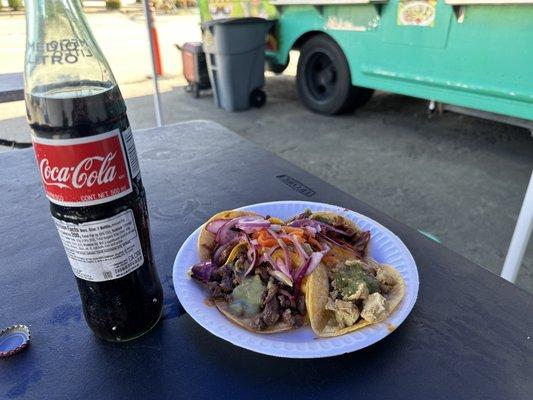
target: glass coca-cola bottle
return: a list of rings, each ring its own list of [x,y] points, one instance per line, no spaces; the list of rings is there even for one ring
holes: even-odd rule
[[[107,62],[93,37],[83,13],[80,0],[27,0],[27,35],[25,73],[25,96],[28,119],[33,132],[32,138],[38,167],[54,221],[76,279],[86,321],[96,335],[110,341],[122,341],[135,338],[150,330],[160,318],[162,306],[162,289],[153,260],[150,239],[147,205],[134,142],[127,116],[125,103]]]

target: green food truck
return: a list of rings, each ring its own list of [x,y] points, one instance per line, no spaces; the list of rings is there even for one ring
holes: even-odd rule
[[[533,0],[244,0],[240,1],[218,0],[200,0],[199,4],[202,21],[232,17],[264,17],[275,21],[267,43],[267,59],[270,70],[281,73],[289,62],[289,52],[296,49],[300,52],[296,77],[299,96],[302,103],[311,110],[325,114],[335,114],[350,111],[366,103],[377,89],[525,120],[533,120]]]

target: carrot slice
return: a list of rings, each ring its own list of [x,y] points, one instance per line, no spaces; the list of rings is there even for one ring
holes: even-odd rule
[[[277,245],[277,243],[275,239],[271,237],[267,231],[265,230],[261,230],[257,238],[258,242],[261,246],[268,247],[272,247],[276,245]]]
[[[293,234],[299,236],[303,236],[304,234],[304,230],[300,228],[285,226],[287,227],[283,227],[283,230],[289,234]]]

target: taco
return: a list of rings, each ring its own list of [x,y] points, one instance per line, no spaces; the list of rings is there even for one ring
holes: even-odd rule
[[[320,264],[307,279],[304,289],[308,313],[313,331],[319,336],[325,337],[341,335],[361,328],[370,324],[382,321],[395,310],[405,293],[405,283],[400,273],[391,266],[379,264],[369,256],[370,232],[362,230],[355,222],[339,214],[328,211],[312,212],[308,210],[286,222],[290,226],[299,226],[314,233],[314,238],[323,246],[329,245],[330,249],[323,258]]]
[[[339,262],[335,267],[328,267],[324,264],[320,265],[307,280],[306,293],[306,302],[312,329],[317,335],[322,337],[339,336],[362,328],[368,325],[384,321],[399,305],[405,293],[405,283],[401,275],[396,269],[389,265],[374,263],[370,264],[363,261],[354,259]]]
[[[311,237],[301,228],[287,226],[278,218],[266,218],[253,213],[237,211],[227,211],[214,216],[203,226],[199,237],[198,246],[201,262],[193,266],[190,271],[190,276],[203,284],[209,290],[209,296],[221,312],[232,321],[249,330],[261,333],[274,333],[296,328],[308,323],[304,294],[301,287],[305,284],[305,277],[313,272],[329,249],[316,242],[310,244]]]

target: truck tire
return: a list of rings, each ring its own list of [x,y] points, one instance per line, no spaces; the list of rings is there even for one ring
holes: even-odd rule
[[[347,113],[367,103],[373,94],[373,90],[359,87],[352,86],[350,72],[347,60],[341,48],[329,37],[321,34],[311,38],[301,47],[297,70],[297,89],[300,100],[309,110],[322,114],[331,115]]]

